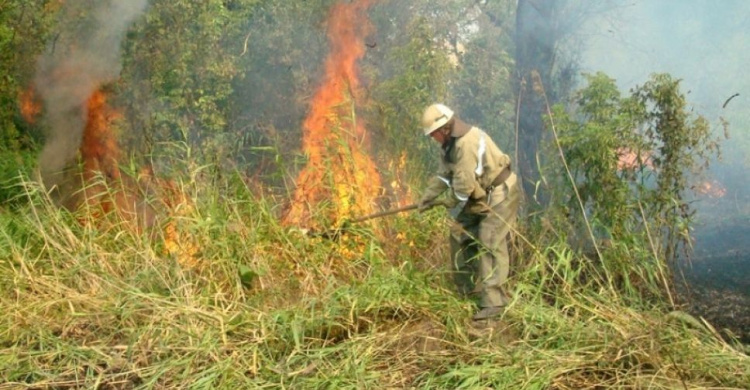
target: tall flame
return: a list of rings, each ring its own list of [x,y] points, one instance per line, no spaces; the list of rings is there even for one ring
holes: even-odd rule
[[[120,116],[119,112],[109,107],[107,103],[107,94],[100,89],[96,89],[86,102],[85,119],[85,125],[79,150],[79,154],[83,169],[82,176],[82,192],[83,200],[94,215],[115,211],[129,220],[133,220],[136,214],[135,205],[139,202],[134,197],[134,191],[110,191],[122,187],[122,177],[118,166],[118,162],[120,154],[116,137],[112,130],[112,122]],[[102,180],[95,180],[99,174]]]
[[[86,177],[94,172],[100,172],[110,179],[120,179],[120,173],[117,164],[120,154],[116,138],[112,131],[110,123],[121,115],[107,106],[107,96],[102,90],[95,90],[87,102],[87,119],[83,134],[80,152]]]
[[[163,204],[174,218],[163,225],[165,250],[169,254],[175,256],[181,265],[192,267],[198,265],[197,256],[199,251],[195,242],[180,232],[176,219],[192,212],[192,205],[187,197],[173,183],[155,178],[150,167],[143,168],[137,178],[132,178],[121,172],[118,165],[120,153],[116,135],[113,130],[112,122],[121,117],[120,113],[107,105],[107,94],[100,89],[96,89],[86,102],[86,122],[79,151],[83,169],[83,200],[94,217],[112,212],[116,213],[124,220],[129,222],[129,226],[138,230],[154,226],[157,210],[143,196],[142,191],[158,194]]]
[[[373,204],[380,191],[380,180],[375,164],[363,150],[368,143],[366,129],[355,113],[360,86],[357,63],[365,54],[364,38],[373,30],[365,13],[375,0],[360,0],[350,3],[339,3],[332,8],[328,21],[328,34],[330,51],[325,64],[325,78],[313,97],[310,111],[303,125],[303,147],[309,159],[307,165],[299,175],[292,205],[285,218],[284,223],[309,226],[317,224],[312,218],[315,207],[325,201],[330,205],[325,217],[335,224],[350,216],[368,213],[373,210]]]

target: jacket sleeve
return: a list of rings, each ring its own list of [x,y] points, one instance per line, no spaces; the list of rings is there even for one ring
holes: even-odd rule
[[[420,203],[424,203],[429,202],[434,200],[448,188],[450,187],[451,178],[451,174],[449,170],[443,165],[437,175],[430,179],[428,185],[423,194],[420,200]]]
[[[425,191],[421,198],[420,203],[424,203],[429,202],[434,200],[448,188],[448,184],[442,181],[440,177],[436,176],[431,178]]]

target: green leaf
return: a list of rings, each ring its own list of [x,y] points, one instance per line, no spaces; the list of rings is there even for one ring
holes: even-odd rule
[[[239,265],[238,270],[239,275],[242,285],[246,288],[252,288],[252,282],[260,275],[249,267],[244,265]]]

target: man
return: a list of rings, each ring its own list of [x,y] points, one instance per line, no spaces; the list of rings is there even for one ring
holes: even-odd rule
[[[500,315],[510,300],[504,289],[509,271],[508,236],[517,218],[520,196],[516,175],[511,171],[510,157],[502,152],[485,132],[460,120],[451,109],[441,104],[433,104],[425,110],[422,120],[424,133],[442,145],[441,168],[437,176],[431,180],[420,202],[420,211],[424,211],[438,204],[444,204],[451,209],[451,216],[457,221],[451,229],[450,239],[454,278],[460,292],[464,294],[480,292],[480,310],[473,316],[473,320],[484,320]],[[435,202],[436,198],[448,189],[449,193],[445,202]]]

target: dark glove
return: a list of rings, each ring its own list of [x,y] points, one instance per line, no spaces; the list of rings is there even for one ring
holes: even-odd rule
[[[463,210],[466,205],[467,201],[465,201],[457,203],[453,203],[445,207],[450,207],[449,215],[450,213],[450,215],[454,220],[458,218],[458,216]]]

